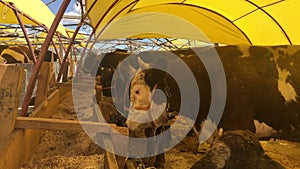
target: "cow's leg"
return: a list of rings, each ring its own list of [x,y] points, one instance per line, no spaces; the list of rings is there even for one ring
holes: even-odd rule
[[[145,143],[142,141],[136,140],[132,142],[129,138],[128,146],[129,150],[129,154],[134,155],[136,155],[135,151],[136,152],[138,152],[142,150],[145,150],[145,154],[147,150],[145,148]],[[128,158],[125,165],[127,166],[124,168],[131,169],[140,167],[145,168],[145,166],[144,161],[142,157],[136,156],[138,157],[132,158]],[[132,130],[131,126],[129,124],[129,137],[134,138],[144,138],[146,137],[145,133],[143,129],[141,130]],[[132,124],[131,122],[130,124]]]
[[[140,165],[144,167],[147,167],[154,166],[154,162],[155,156],[154,157],[155,149],[155,144],[154,140],[149,139],[149,140],[145,145],[145,142],[136,140],[133,143],[129,142],[130,154],[134,154],[136,152],[141,152],[142,149],[144,155],[150,156],[154,156],[152,157],[143,157],[143,155],[141,154],[140,153],[141,157],[132,158],[128,159],[133,162],[136,167],[137,167]],[[130,121],[128,128],[129,126],[129,136],[133,138],[141,138],[139,139],[153,137],[155,133],[154,134],[154,129],[148,126],[147,128],[143,129],[142,129],[141,125],[140,127],[134,126],[136,127],[133,127],[135,123],[131,122]]]
[[[154,137],[154,139],[148,142],[147,143],[147,151],[146,153],[150,155],[151,153],[153,156],[149,158],[145,158],[145,162],[151,163],[149,165],[149,166],[153,166],[158,169],[164,168],[165,160],[165,158],[164,153],[156,155],[153,154],[158,153],[157,152],[156,149],[157,147],[159,152],[160,151],[162,147],[162,146],[155,147],[156,144],[162,142],[157,140],[156,140],[155,136],[161,133],[163,129],[162,128],[162,127],[157,128],[159,129],[154,130],[153,128],[149,128],[145,129],[145,133],[146,137]]]
[[[169,143],[171,141],[171,137],[170,130],[167,130],[171,127],[169,126],[161,126],[163,127],[159,127],[156,131],[155,135],[159,135],[159,134],[164,132],[164,134],[161,141],[158,142],[162,143],[158,146],[158,152],[164,152],[164,150],[165,144]],[[155,161],[155,165],[153,165],[157,168],[165,168],[166,159],[165,158],[165,153],[161,153],[161,154],[156,155]]]
[[[155,164],[154,165],[157,169],[161,169],[165,168],[165,162],[166,162],[165,158],[165,154],[164,153],[156,155],[155,160]]]
[[[129,143],[129,148],[130,154],[136,155],[135,154],[135,152],[139,152],[143,151],[143,153],[145,152],[146,154],[146,150],[144,141],[140,140],[135,140],[131,142],[129,139],[128,145]],[[146,137],[144,131],[145,130],[130,130],[130,127],[129,130],[129,136],[132,138],[144,138]]]
[[[147,148],[147,152],[145,153],[149,153],[153,151],[154,149],[154,140],[147,142],[147,146],[146,144]],[[145,129],[145,135],[147,138],[155,136],[154,135],[154,129],[152,128],[149,128]]]

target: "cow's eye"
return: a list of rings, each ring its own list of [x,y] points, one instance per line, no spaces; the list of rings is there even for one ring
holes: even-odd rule
[[[136,90],[135,93],[136,94],[138,95],[140,92],[140,90]]]

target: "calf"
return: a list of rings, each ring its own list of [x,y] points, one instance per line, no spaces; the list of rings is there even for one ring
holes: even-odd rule
[[[143,71],[139,71],[134,77],[130,84],[130,94],[129,92],[130,99],[130,103],[129,112],[126,123],[129,130],[129,137],[141,138],[152,137],[164,131],[164,128],[169,128],[170,122],[171,122],[166,111],[166,99],[164,102],[156,103],[152,98],[155,91],[156,86],[150,86],[146,82],[146,78],[147,72],[152,71],[148,69],[149,70]],[[154,164],[155,168],[164,168],[165,158],[163,153],[156,156]],[[148,143],[148,145],[144,145],[142,142],[141,145],[136,145],[140,142],[134,142],[134,146],[128,146],[134,149],[130,151],[135,151],[136,148],[148,146],[147,147],[149,151],[144,154],[153,152],[153,150],[149,150],[155,147],[150,146],[154,143]]]

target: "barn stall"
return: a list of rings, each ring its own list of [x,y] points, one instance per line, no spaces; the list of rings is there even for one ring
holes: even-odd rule
[[[54,120],[39,119],[21,118],[17,118],[16,120],[16,124],[17,128],[21,121],[21,127],[19,128],[23,128],[25,124],[31,123],[30,120],[34,121],[33,123],[36,124],[37,128],[44,128],[41,126],[48,126],[48,128],[56,129],[61,129],[70,130],[70,128],[74,128],[76,130],[81,130],[79,126],[79,123],[77,123],[73,121],[63,121],[57,120],[57,117],[65,117],[63,118],[75,120],[74,119],[74,112],[71,107],[70,110],[62,110],[64,111],[58,110],[59,111],[53,110],[49,110],[52,118],[54,118]],[[271,144],[273,145],[274,144],[279,146],[276,148],[280,149],[280,148],[284,149],[287,147],[291,147],[291,150],[297,150],[298,145],[296,142],[295,144],[288,141],[277,139],[275,141],[261,142],[261,143],[264,147],[266,152],[270,151],[269,156],[280,163],[287,168],[295,168],[299,167],[298,161],[299,154],[296,153],[300,151],[291,152],[293,151],[284,151],[288,154],[282,153],[284,154],[277,153],[275,156],[274,154],[279,151],[281,152],[281,150],[277,150],[272,146],[271,145],[272,149],[270,150],[269,151],[267,147]],[[192,138],[187,138],[174,149],[170,151],[170,156],[171,162],[166,164],[169,165],[181,166],[186,159],[190,159],[189,160],[188,160],[189,165],[183,165],[190,169],[191,163],[194,163],[199,160],[203,154],[199,153],[195,153],[195,146],[197,142],[197,138],[190,137]],[[78,150],[82,149],[87,150],[85,149],[90,149],[91,154],[90,154],[86,152],[80,153],[77,154],[83,154],[87,153],[87,158],[85,157],[74,157],[74,159],[66,159],[72,161],[76,161],[74,165],[69,168],[75,168],[79,165],[78,161],[80,161],[80,158],[89,159],[95,159],[95,163],[98,163],[93,166],[88,166],[86,167],[97,168],[101,167],[103,163],[102,160],[104,154],[105,154],[109,157],[106,157],[106,158],[114,161],[114,157],[110,158],[109,153],[105,153],[101,152],[100,148],[95,145],[88,139],[84,133],[78,133],[76,132],[72,134],[72,132],[63,132],[62,130],[63,135],[67,135],[67,137],[61,139],[64,140],[69,140],[68,136],[69,137],[74,138],[81,138],[83,139],[78,139],[82,142],[86,142],[88,143],[84,146],[81,144],[77,146],[82,147],[84,148],[77,148]],[[273,44],[273,43],[277,45],[280,44],[290,43],[291,44],[297,44],[297,43],[296,39],[293,39],[288,36],[285,36],[288,38],[281,38],[285,40],[281,41],[278,39],[281,39],[276,37],[278,36],[270,36],[265,34],[268,38],[263,38],[261,33],[259,37],[258,38],[260,39],[267,40],[267,42],[258,41],[255,37],[248,37],[243,34],[242,33],[242,38],[240,38],[241,34],[239,31],[239,36],[235,36],[235,37],[239,37],[239,41],[231,41],[235,39],[231,37],[227,37],[229,35],[222,33],[218,34],[222,37],[226,37],[228,38],[223,38],[229,40],[228,42],[226,41],[217,41],[218,37],[211,37],[208,39],[214,39],[213,42],[220,43],[231,44],[240,43],[244,43],[257,44],[262,45],[259,43]],[[25,164],[25,166],[34,167],[37,165],[45,166],[45,168],[50,167],[55,167],[55,162],[53,161],[63,161],[65,160],[61,160],[60,155],[59,155],[49,162],[47,159],[43,160],[39,158],[39,154],[45,154],[38,151],[37,150],[37,155],[34,155],[33,162],[29,162],[29,164]],[[56,135],[60,135],[59,132],[54,132],[52,136],[51,131],[47,135],[47,129],[42,135],[45,139],[40,139],[43,141],[48,142],[47,137],[51,140],[52,139],[56,140],[55,139]],[[135,4],[135,2],[133,2],[125,5],[127,5],[126,7],[130,7],[130,5],[135,6],[136,8],[140,7],[142,12],[143,8],[144,4],[145,6],[149,5],[150,6],[154,5],[160,6],[157,4],[145,4],[141,3]],[[92,22],[101,34],[101,26],[98,25],[99,21],[98,22],[97,19],[102,18],[97,15],[96,20],[94,22],[92,17],[91,18]],[[113,26],[108,30],[113,30],[112,33],[104,36],[104,37],[107,36],[111,38],[117,38],[115,37],[110,37],[111,35],[120,36],[120,34],[119,33],[115,33],[116,29],[115,30]],[[56,98],[54,102],[57,102],[62,103],[66,100],[60,98],[68,98],[64,96],[68,96],[69,95],[64,93],[64,94],[59,96],[60,100]],[[296,158],[295,161],[291,160],[292,159],[287,158],[288,160],[283,159],[279,161],[280,157],[276,157],[276,155],[281,156],[292,156]],[[52,101],[48,101],[44,104],[46,108],[47,109],[54,107],[59,107],[57,103],[54,103],[57,105],[49,106],[48,103],[52,103]],[[122,4],[111,4],[110,3],[111,7],[116,7],[116,9],[127,9],[125,8],[121,8],[121,6],[125,4],[120,3]],[[70,142],[64,143],[66,142],[60,143],[50,143],[54,145],[58,144],[63,144],[73,146],[73,144],[78,144],[75,140],[75,143]],[[218,30],[222,30],[219,26],[215,29],[217,30],[211,31],[215,33],[209,33],[205,32],[205,33],[210,35],[214,34],[217,35],[216,31]],[[129,20],[125,18],[122,22],[112,25],[116,27],[121,26],[117,24],[124,24],[125,22]],[[59,147],[51,146],[45,147],[50,149],[47,150],[53,150],[60,149]],[[58,167],[62,166],[66,164],[70,166],[72,162],[67,162],[63,162],[63,164],[57,164]],[[86,2],[88,7],[92,7],[97,4],[93,4],[93,2],[89,3],[89,1]],[[151,20],[153,19],[150,15],[146,14],[146,16],[142,14],[143,18],[147,18]],[[67,112],[71,113],[71,118],[69,113],[69,115],[55,115],[55,112],[60,112],[57,114],[63,114]],[[95,127],[100,124],[89,123],[88,125]],[[70,99],[66,101],[69,106],[73,104],[71,103]],[[37,162],[44,161],[45,161],[46,164],[42,164]],[[125,28],[125,30],[131,30],[138,31],[133,29]],[[137,25],[128,24],[124,25],[129,25],[133,27]],[[240,25],[241,29],[243,26],[248,27],[247,25]],[[69,149],[66,149],[66,153],[67,152],[71,153]],[[32,123],[28,128],[33,128]],[[180,159],[177,158],[182,156],[180,155],[184,156],[183,159],[179,158]],[[245,22],[249,24],[250,24],[250,21],[243,21]],[[159,20],[157,19],[159,18],[155,17],[154,21]],[[62,123],[62,126],[58,127],[57,126],[61,123]],[[113,165],[113,163],[108,162],[109,164],[107,165]],[[136,16],[136,19],[140,18],[140,14],[139,16]],[[72,127],[66,127],[66,125],[71,125]],[[39,123],[42,124],[48,124],[46,125],[38,125]],[[42,150],[43,143],[40,143]],[[91,11],[87,10],[87,12],[94,12],[96,11]],[[282,163],[289,163],[289,165],[286,165]],[[99,33],[100,40],[102,35],[100,34]],[[39,110],[37,107],[36,109],[37,113]],[[168,152],[167,154],[167,162],[168,162]],[[8,154],[5,154],[6,157],[9,157]],[[188,4],[191,2],[187,1],[186,3]],[[50,94],[49,99],[51,99],[52,94],[51,96]],[[26,114],[26,111],[22,111],[22,112]],[[173,153],[176,155],[172,156],[171,154]],[[265,4],[260,4],[264,7]],[[24,107],[28,106],[25,103]],[[197,4],[196,6],[202,6],[198,4]],[[296,27],[298,25],[292,25]],[[90,14],[92,15],[90,16],[95,16],[95,15]],[[114,167],[109,166],[113,169]],[[134,12],[138,11],[140,10],[134,10],[136,11]],[[181,34],[183,33],[179,34],[177,35],[183,35]],[[271,37],[275,39],[273,39],[269,38]],[[71,154],[76,154],[75,152]],[[194,159],[191,161],[189,161],[191,159]],[[83,162],[79,164],[84,164]],[[209,6],[209,2],[207,5]],[[109,8],[110,10],[113,8]],[[140,22],[136,22],[134,23],[138,23]],[[236,30],[235,28],[232,30]],[[185,32],[189,32],[188,30]],[[254,38],[253,40],[252,42],[252,38]],[[48,47],[44,47],[44,49],[46,48]],[[57,88],[61,89],[61,87]],[[63,106],[61,107],[65,107],[67,106]],[[109,20],[108,18],[105,19]],[[195,37],[194,35],[191,36]],[[53,156],[53,153],[52,155],[49,156]],[[265,6],[268,7],[268,5]],[[149,23],[151,23],[150,20]],[[121,37],[116,37],[119,38]],[[43,45],[46,46],[48,45]],[[192,143],[194,144],[189,144]],[[191,151],[192,153],[189,152]]]

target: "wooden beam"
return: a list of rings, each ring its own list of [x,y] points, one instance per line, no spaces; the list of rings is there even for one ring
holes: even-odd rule
[[[51,62],[44,62],[46,61],[42,62],[42,67],[41,65],[40,71],[38,75],[38,83],[36,93],[35,104],[34,102],[35,107],[37,107],[43,102],[47,99],[47,97],[49,86],[49,78]]]
[[[56,113],[57,113],[57,109],[60,99],[60,95],[59,90],[56,90],[50,94],[47,99],[43,102],[37,107],[36,106],[34,110],[31,114],[31,117],[40,117],[47,118]]]
[[[89,132],[100,133],[105,133],[109,134],[118,132],[124,135],[128,135],[128,129],[124,127],[119,127],[114,124],[102,123],[86,121],[69,120],[57,119],[40,118],[34,117],[17,117],[16,121],[15,128],[22,129],[36,129],[57,130],[73,130],[78,131],[83,130],[83,128]]]
[[[14,131],[15,117],[16,119],[17,114],[20,96],[20,92],[22,83],[23,73],[23,68],[20,67],[15,65],[7,64],[9,65],[0,65],[0,138],[3,136],[7,136]],[[0,143],[1,145],[1,140]]]
[[[119,167],[118,162],[116,158],[115,154],[108,151],[105,151],[105,160],[104,165],[105,163],[105,169],[122,169],[120,168]],[[103,140],[104,145],[106,149],[112,150],[114,153],[114,147],[112,143],[111,139],[109,135],[105,136],[106,135],[101,135],[101,140]]]
[[[112,152],[106,151],[105,154],[105,163],[104,168],[107,169],[124,169],[127,158],[126,157],[118,156],[117,154],[111,153],[116,151],[114,150],[122,150],[127,149],[128,145],[127,140],[120,139],[120,135],[116,135],[114,131],[113,133],[110,133],[110,135],[103,135],[103,134],[100,136],[102,141],[103,141],[105,148],[111,150]],[[111,105],[100,102],[100,105],[96,104],[94,104],[94,111],[96,112],[96,116],[99,122],[100,121],[105,121],[109,120],[104,116],[109,115],[109,114],[111,107],[112,109]],[[129,131],[128,128],[120,127],[118,127],[114,129],[116,130],[120,133],[122,133],[127,136],[129,135]],[[99,106],[100,109],[96,108]]]

